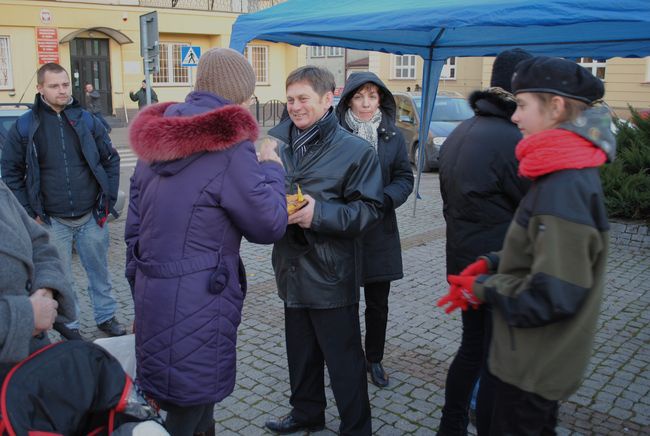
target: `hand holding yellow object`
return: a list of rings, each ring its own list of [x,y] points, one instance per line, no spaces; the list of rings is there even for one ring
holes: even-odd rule
[[[306,205],[308,202],[304,197],[302,193],[299,185],[297,184],[297,194],[286,194],[287,200],[287,206],[288,216],[294,213]]]

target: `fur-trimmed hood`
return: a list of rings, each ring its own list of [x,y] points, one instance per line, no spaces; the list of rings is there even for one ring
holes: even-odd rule
[[[249,111],[238,105],[225,105],[210,111],[190,116],[165,116],[165,111],[171,106],[177,103],[158,103],[148,106],[141,111],[135,119],[129,129],[129,136],[131,147],[139,158],[148,162],[163,162],[172,161],[188,157],[196,153],[218,151],[227,149],[246,140],[253,142],[258,138],[258,126],[256,121]]]
[[[512,95],[500,88],[495,87],[473,92],[468,99],[469,104],[477,115],[497,116],[503,118],[509,119],[516,110],[516,101]]]

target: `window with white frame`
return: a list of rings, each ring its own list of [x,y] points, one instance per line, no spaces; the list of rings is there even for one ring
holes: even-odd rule
[[[446,61],[442,69],[440,77],[441,79],[452,80],[456,80],[456,57],[449,57]]]
[[[0,89],[13,89],[13,82],[12,69],[10,47],[10,41],[8,36],[0,36]]]
[[[343,56],[343,49],[340,47],[328,47],[328,57],[339,57]]]
[[[252,66],[256,77],[256,84],[268,84],[268,47],[260,45],[247,45],[244,51],[244,55]]]
[[[159,85],[190,85],[189,78],[188,67],[182,67],[181,51],[181,47],[190,45],[185,43],[161,42],[159,44],[160,51],[159,55],[160,59],[160,67],[159,72],[153,75],[153,82]]]
[[[416,77],[415,73],[416,69],[416,55],[392,55],[393,65],[391,79],[415,79]]]
[[[325,47],[319,46],[312,46],[311,49],[311,57],[325,57]]]
[[[606,58],[599,58],[581,57],[576,60],[577,63],[588,70],[592,72],[592,74],[602,80],[605,80],[606,66]]]

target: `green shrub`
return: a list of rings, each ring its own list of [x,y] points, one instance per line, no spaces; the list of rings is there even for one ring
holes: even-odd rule
[[[631,108],[632,116],[629,123],[620,120],[616,121],[618,129],[617,138],[617,155],[615,161],[601,168],[601,177],[609,216],[613,218],[620,218],[634,220],[643,220],[650,223],[650,117],[641,117],[638,112]]]

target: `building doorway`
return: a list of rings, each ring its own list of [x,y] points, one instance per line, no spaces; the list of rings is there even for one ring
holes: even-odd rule
[[[103,113],[109,115],[113,113],[110,73],[109,40],[105,39],[81,38],[76,38],[70,42],[72,82],[72,92],[74,97],[79,100],[82,106],[85,106],[84,95],[84,87],[86,83],[91,83],[95,90],[99,91],[100,95],[100,100]]]

